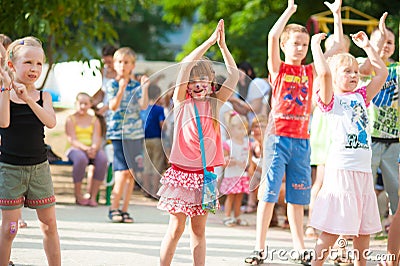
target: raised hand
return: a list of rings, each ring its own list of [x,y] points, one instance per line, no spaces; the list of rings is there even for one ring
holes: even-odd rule
[[[384,39],[386,39],[387,38],[388,30],[387,30],[385,22],[388,15],[388,12],[385,12],[381,17],[379,23],[378,28],[380,32]]]
[[[369,41],[368,37],[366,33],[362,31],[357,32],[359,33],[354,34],[350,34],[351,37],[354,43],[359,47],[363,49],[369,45]]]
[[[0,68],[0,79],[2,82],[3,87],[10,87],[11,85],[12,80],[8,72],[4,70],[4,69],[1,65]]]
[[[297,11],[297,6],[294,2],[294,0],[288,0],[288,5],[287,10],[289,10],[294,13],[295,12]]]
[[[26,87],[24,84],[16,82],[13,82],[13,88],[17,95],[19,99],[24,100],[22,101],[27,102],[27,100],[29,97]]]
[[[334,3],[330,3],[327,1],[324,2],[325,5],[330,9],[332,13],[337,13],[341,12],[341,10],[342,0],[335,0],[335,2]]]
[[[313,46],[313,47],[317,45],[320,46],[321,42],[321,41],[325,39],[327,35],[326,33],[318,33],[314,35],[313,35],[311,39],[311,46]]]
[[[218,45],[220,48],[225,47],[226,47],[225,36],[224,21],[225,20],[221,19],[218,24],[218,27],[217,27],[219,31],[218,37],[219,37],[217,41]]]
[[[214,31],[208,39],[208,42],[212,45],[213,45],[218,41],[220,33],[220,26],[221,20],[220,20],[216,27]]]

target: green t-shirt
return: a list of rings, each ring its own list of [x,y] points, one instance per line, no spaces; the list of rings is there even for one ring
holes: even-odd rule
[[[371,136],[376,138],[395,139],[399,139],[399,96],[400,64],[399,62],[395,63],[392,63],[387,66],[389,73],[385,83],[382,88],[372,100],[369,106],[368,111],[370,123],[370,130]],[[364,82],[368,82],[368,77],[367,80],[363,80]]]

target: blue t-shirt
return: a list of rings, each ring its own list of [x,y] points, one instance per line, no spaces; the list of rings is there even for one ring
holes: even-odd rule
[[[141,109],[138,101],[142,96],[142,90],[138,81],[130,80],[126,88],[118,109],[114,111],[110,110],[107,113],[106,121],[107,125],[107,129],[106,138],[112,140],[123,140],[121,138],[135,140],[144,138],[144,135],[142,121],[140,117],[140,113]],[[119,83],[115,80],[113,80],[107,84],[107,98],[111,99],[115,97],[119,89]]]
[[[165,120],[164,108],[162,106],[156,105],[149,105],[147,109],[142,111],[141,112],[141,117],[143,121],[145,134],[145,138],[161,138],[161,132],[162,130],[160,126],[160,122]]]

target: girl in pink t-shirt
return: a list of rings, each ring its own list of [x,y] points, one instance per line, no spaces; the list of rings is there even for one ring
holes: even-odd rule
[[[367,86],[357,89],[359,78],[357,61],[352,55],[345,53],[335,55],[327,62],[324,57],[320,46],[321,40],[327,36],[323,33],[314,35],[311,41],[311,48],[320,89],[317,93],[317,102],[322,111],[327,113],[331,129],[336,134],[332,134],[326,165],[324,181],[315,201],[310,223],[311,226],[322,231],[315,248],[316,255],[311,265],[323,265],[327,255],[332,255],[325,252],[332,247],[339,235],[352,235],[355,251],[355,265],[366,265],[365,251],[369,248],[370,234],[379,232],[381,228],[377,203],[373,185],[373,179],[371,167],[371,142],[368,130],[368,118],[366,110],[366,106],[377,93],[385,82],[388,72],[385,65],[369,41],[367,35],[363,32],[352,35],[353,42],[365,51],[376,74]]]
[[[203,180],[203,168],[194,105],[196,105],[200,117],[205,149],[206,165],[208,170],[212,171],[214,167],[224,165],[224,160],[221,141],[220,126],[217,120],[220,106],[230,97],[237,83],[239,75],[234,60],[225,43],[224,21],[220,20],[215,30],[208,39],[183,59],[176,83],[173,98],[175,108],[174,113],[175,119],[173,144],[169,160],[172,165],[165,173],[161,180],[162,186],[157,194],[161,197],[157,208],[170,212],[169,226],[161,245],[160,256],[160,265],[170,265],[179,240],[185,228],[186,218],[190,217],[191,246],[194,265],[204,265],[206,252],[205,229],[207,217],[207,211],[203,210],[201,204]],[[227,70],[228,76],[217,93],[214,88],[215,74],[211,61],[202,57],[206,51],[217,42],[224,59]]]

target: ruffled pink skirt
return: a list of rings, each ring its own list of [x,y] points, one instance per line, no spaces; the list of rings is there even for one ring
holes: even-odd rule
[[[222,179],[221,184],[219,190],[221,194],[232,194],[249,193],[249,177],[247,176],[243,176],[239,177],[228,177],[230,178],[225,177]]]
[[[189,217],[193,217],[199,215],[205,215],[208,211],[203,210],[201,204],[202,197],[203,177],[202,171],[194,172],[186,171],[175,166],[172,166],[167,169],[160,181],[162,185],[157,194],[160,198],[158,205],[158,209],[165,210],[172,214],[177,213],[183,213]],[[219,202],[217,206],[219,209]]]
[[[367,235],[376,233],[381,231],[381,226],[376,196],[373,185],[373,177],[371,173],[338,169],[327,169],[325,171],[325,175],[322,188],[319,192],[315,201],[311,218],[310,225],[313,227],[328,233],[339,235]]]

